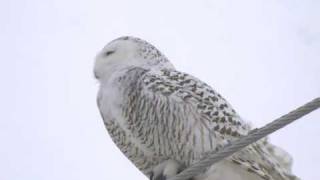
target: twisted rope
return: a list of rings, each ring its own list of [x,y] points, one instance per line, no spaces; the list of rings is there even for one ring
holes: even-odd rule
[[[244,136],[236,140],[217,151],[209,153],[207,157],[193,164],[180,173],[173,177],[168,180],[186,180],[190,178],[194,177],[210,166],[230,156],[236,152],[253,143],[280,129],[307,114],[319,108],[320,106],[320,98],[316,98],[310,102],[283,116],[277,119],[261,128],[252,130],[247,136]]]

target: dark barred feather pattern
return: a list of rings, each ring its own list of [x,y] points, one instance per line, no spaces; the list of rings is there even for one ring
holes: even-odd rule
[[[124,99],[120,100],[120,117],[110,117],[103,115],[106,126],[113,140],[126,156],[142,171],[146,174],[156,165],[167,159],[173,159],[178,161],[187,166],[197,161],[204,156],[206,152],[217,149],[241,136],[246,135],[250,130],[250,126],[246,123],[242,121],[235,111],[222,96],[212,89],[211,87],[190,75],[173,70],[165,69],[153,71],[135,67],[127,69],[124,73],[114,80],[114,86],[118,87],[116,92]],[[290,169],[283,167],[279,159],[272,155],[267,140],[263,140],[248,147],[232,156],[227,160],[266,180],[292,180],[296,178],[290,174]]]

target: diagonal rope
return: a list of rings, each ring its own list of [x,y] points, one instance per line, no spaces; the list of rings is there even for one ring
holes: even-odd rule
[[[253,143],[280,129],[307,114],[319,108],[320,106],[320,98],[316,98],[310,102],[283,116],[277,119],[261,128],[252,130],[249,134],[238,139],[220,149],[220,150],[209,153],[207,157],[193,164],[180,173],[173,177],[168,180],[186,180],[190,178],[194,177],[210,166],[230,156],[236,152]]]

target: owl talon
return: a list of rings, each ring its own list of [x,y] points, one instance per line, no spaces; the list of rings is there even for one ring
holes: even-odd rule
[[[174,160],[166,160],[153,168],[152,172],[150,174],[150,180],[165,180],[169,179],[169,178],[174,176],[180,172],[184,167],[176,161]]]

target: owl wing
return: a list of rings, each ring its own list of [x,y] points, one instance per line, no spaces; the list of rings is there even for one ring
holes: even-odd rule
[[[126,103],[128,108],[124,108],[124,115],[128,120],[128,127],[135,133],[133,133],[148,150],[158,156],[177,160],[188,165],[198,160],[209,151],[216,150],[226,144],[239,138],[240,136],[247,135],[250,130],[250,125],[242,120],[228,102],[219,94],[206,84],[193,76],[171,69],[166,69],[154,71],[138,68],[134,68],[127,72],[127,77],[132,79],[126,87],[131,87],[124,92],[128,97]],[[264,179],[291,180],[289,172],[273,155],[267,148],[268,142],[261,142],[253,144],[229,158],[227,160],[252,173],[256,174]]]

